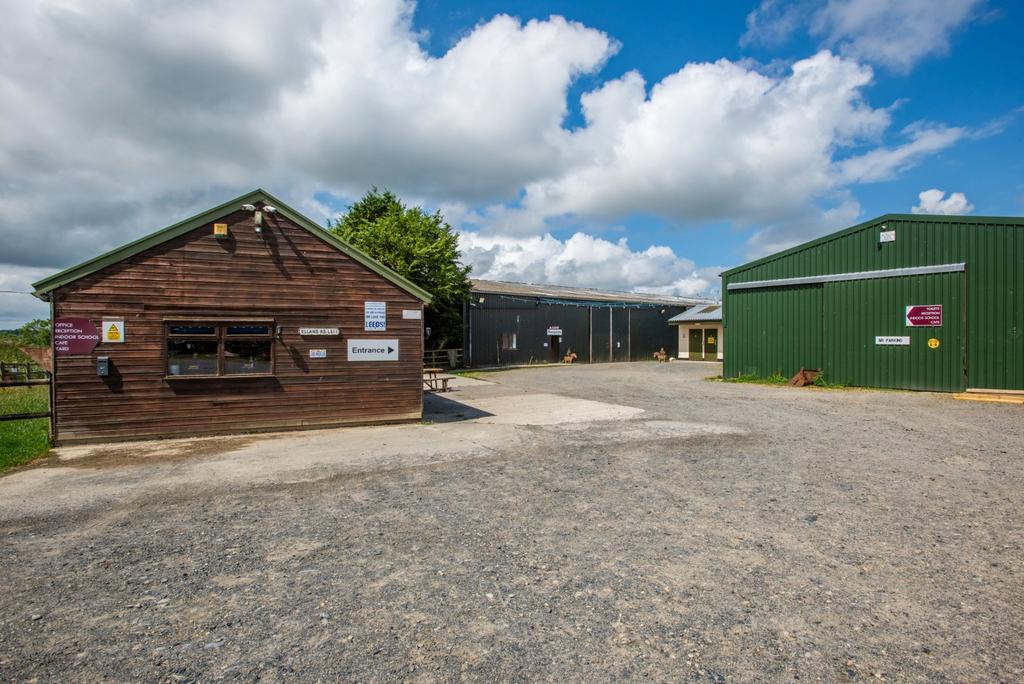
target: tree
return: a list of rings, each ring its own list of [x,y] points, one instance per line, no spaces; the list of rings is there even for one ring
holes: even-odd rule
[[[425,325],[432,330],[426,345],[437,349],[460,344],[462,340],[462,308],[470,293],[469,267],[462,265],[458,244],[458,236],[439,211],[429,215],[418,207],[409,209],[390,191],[379,192],[375,187],[328,228],[335,234],[433,295],[433,300],[426,310]]]
[[[25,324],[18,329],[16,335],[20,342],[25,346],[48,347],[51,343],[50,321],[47,319],[36,319]]]

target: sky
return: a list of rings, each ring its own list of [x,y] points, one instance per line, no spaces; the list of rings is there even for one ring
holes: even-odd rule
[[[1008,0],[764,0],[759,3],[406,1],[396,0],[206,0],[0,0],[7,25],[0,58],[0,330],[47,314],[47,305],[26,294],[34,281],[260,186],[319,222],[335,217],[372,187],[391,189],[411,205],[440,211],[456,230],[473,277],[717,297],[721,270],[885,213],[1024,215],[1024,62],[1019,53],[1024,5]]]

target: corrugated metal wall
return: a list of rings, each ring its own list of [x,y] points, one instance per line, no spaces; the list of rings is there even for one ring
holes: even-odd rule
[[[576,352],[578,362],[601,362],[651,359],[654,351],[664,346],[673,356],[679,351],[676,328],[668,324],[668,319],[684,311],[685,307],[626,305],[560,303],[534,298],[483,293],[474,293],[471,306],[467,307],[465,359],[468,366],[477,367],[530,364],[559,360],[568,353]],[[562,332],[557,359],[552,356],[551,339],[547,332],[550,326],[560,327]],[[502,342],[512,334],[516,335],[516,349],[504,348]]]
[[[781,370],[785,375],[818,362],[830,378],[851,384],[921,388],[961,388],[1024,389],[1024,219],[889,215],[723,273],[725,334],[725,375],[732,377],[746,373],[766,375]],[[731,283],[946,264],[966,263],[965,274],[900,278],[818,285],[823,294],[818,324],[804,299],[792,296],[787,287],[729,291]],[[921,297],[947,297],[942,331],[904,327],[905,305],[942,303],[938,301],[915,301]],[[870,354],[853,353],[882,334],[911,335],[913,352],[900,356],[897,349],[872,349]],[[941,333],[940,353],[918,356],[915,345]],[[955,383],[950,365],[957,353],[966,354],[966,381],[961,358]],[[882,229],[896,231],[895,242],[879,243]],[[850,348],[841,345],[835,334],[839,329],[851,336]],[[811,353],[819,342],[825,345],[817,358]],[[889,332],[898,321],[899,332]]]
[[[777,373],[790,377],[802,368],[820,368],[822,361],[822,288],[818,286],[799,286],[768,290],[742,290],[730,296],[730,318],[736,325],[726,328],[724,362],[727,375],[731,377],[750,374],[766,377]],[[738,336],[732,329],[740,330]]]
[[[824,285],[824,329],[826,372],[828,379],[841,384],[939,391],[961,391],[966,387],[964,338],[962,334],[964,273],[943,273],[930,275],[828,283]],[[944,314],[942,327],[907,328],[905,322],[906,304],[941,304]],[[910,345],[877,345],[874,336],[910,337]],[[938,346],[932,349],[927,342],[933,339],[938,341]]]

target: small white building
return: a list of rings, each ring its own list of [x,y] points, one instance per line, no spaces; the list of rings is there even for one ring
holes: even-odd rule
[[[721,304],[697,305],[669,319],[668,324],[678,325],[678,357],[683,359],[713,361],[723,359],[723,333]]]

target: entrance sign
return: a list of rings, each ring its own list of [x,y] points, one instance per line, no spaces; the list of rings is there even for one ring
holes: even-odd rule
[[[906,308],[906,323],[907,327],[942,327],[943,311],[942,305],[908,305]]]
[[[103,319],[102,324],[102,339],[103,343],[123,343],[125,339],[124,319]]]
[[[53,328],[53,343],[55,355],[59,356],[80,355],[89,355],[100,341],[100,332],[88,318],[66,317],[59,317],[54,319]]]
[[[386,330],[386,302],[376,302],[366,301],[364,304],[364,331],[382,331]]]
[[[395,339],[384,340],[366,339],[359,340],[349,339],[347,345],[347,357],[349,362],[372,361],[399,361],[399,341]]]
[[[326,328],[300,327],[299,332],[300,336],[336,336],[340,334],[339,328]]]
[[[875,336],[875,345],[896,346],[910,346],[910,336]]]
[[[547,330],[547,336],[562,336],[563,332],[560,326],[549,326]]]

